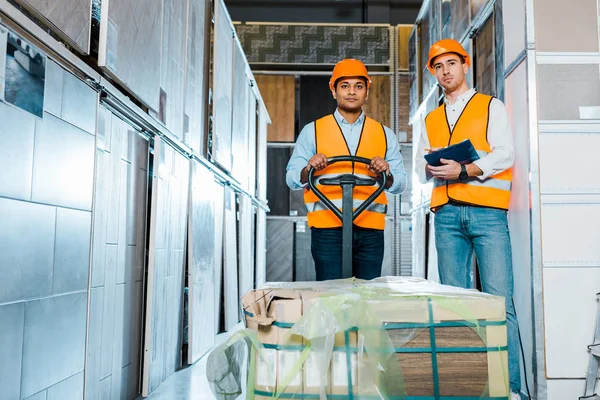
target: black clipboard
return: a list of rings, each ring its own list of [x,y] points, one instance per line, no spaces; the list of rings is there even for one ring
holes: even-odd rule
[[[430,166],[442,166],[440,159],[444,159],[453,160],[461,164],[467,164],[479,159],[480,158],[470,140],[467,139],[461,142],[431,153],[425,155],[424,157]]]

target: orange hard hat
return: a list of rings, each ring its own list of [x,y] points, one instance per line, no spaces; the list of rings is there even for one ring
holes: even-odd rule
[[[429,57],[427,67],[431,73],[435,75],[433,67],[433,63],[436,58],[442,55],[450,53],[454,53],[463,57],[467,66],[470,66],[471,62],[468,54],[461,44],[457,41],[453,39],[442,39],[431,46],[429,53]]]
[[[337,63],[334,68],[332,74],[329,84],[331,90],[335,90],[334,89],[335,82],[339,79],[343,77],[362,77],[366,78],[367,82],[367,88],[369,88],[371,81],[368,74],[366,66],[360,61],[356,59],[344,59]]]

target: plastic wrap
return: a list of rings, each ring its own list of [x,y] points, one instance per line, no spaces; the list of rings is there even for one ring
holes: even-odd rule
[[[229,371],[229,375],[221,373],[220,382],[230,381],[229,385],[213,385],[213,392],[217,399],[232,399],[242,394],[242,382],[246,382],[246,399],[271,398],[325,398],[412,399],[426,398],[505,399],[509,395],[507,361],[506,325],[504,299],[476,291],[445,286],[417,278],[395,277],[364,281],[354,279],[322,282],[298,282],[287,284],[268,284],[243,296],[243,304],[247,327],[237,338],[214,350],[209,359],[207,371]],[[247,360],[248,377],[235,373],[243,369],[243,359]],[[245,358],[238,353],[242,350],[250,356]],[[244,338],[246,345],[240,345],[239,338]]]

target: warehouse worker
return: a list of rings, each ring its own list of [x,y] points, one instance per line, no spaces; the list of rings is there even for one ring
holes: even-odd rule
[[[316,170],[315,177],[331,174],[335,176],[346,173],[376,177],[383,171],[387,174],[386,188],[389,193],[398,194],[405,189],[407,180],[396,136],[389,128],[366,116],[362,109],[368,95],[371,82],[365,65],[357,59],[346,59],[339,62],[334,68],[329,84],[332,95],[338,104],[335,112],[308,124],[301,131],[287,167],[286,182],[292,190],[304,189],[304,198],[308,213],[308,223],[311,228],[311,252],[315,263],[316,277],[318,281],[342,278],[342,223],[316,196],[307,186],[308,173],[311,166]],[[353,275],[361,279],[373,279],[380,276],[384,253],[384,230],[387,205],[386,194],[382,193],[373,203],[354,220],[353,233]],[[370,159],[370,165],[358,163],[340,162],[328,166],[328,157],[353,155]],[[323,186],[315,183],[327,197],[341,206],[342,190],[340,186]],[[376,190],[376,186],[356,186],[354,190],[354,201],[360,203]]]
[[[470,63],[470,56],[456,40],[444,39],[434,44],[430,49],[427,67],[443,89],[445,98],[444,104],[428,114],[422,122],[421,135],[416,157],[415,167],[421,183],[434,182],[430,207],[435,214],[434,227],[440,279],[443,284],[468,288],[473,250],[476,256],[483,291],[506,298],[510,386],[513,399],[519,399],[520,378],[518,326],[512,300],[513,290],[512,256],[507,217],[510,197],[514,151],[513,138],[506,109],[501,101],[490,96],[478,93],[468,87],[465,79]],[[465,165],[452,160],[442,160],[442,166],[431,166],[424,159],[425,154],[469,138],[481,158]]]

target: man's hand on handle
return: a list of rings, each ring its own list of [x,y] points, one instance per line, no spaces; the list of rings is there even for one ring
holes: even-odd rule
[[[393,177],[390,173],[389,166],[388,162],[384,159],[376,156],[371,159],[371,163],[368,167],[369,170],[377,175],[378,175],[382,172],[386,172],[387,177],[385,189],[390,188],[393,183]]]
[[[324,154],[318,153],[311,157],[308,162],[307,166],[301,171],[301,178],[300,180],[302,184],[307,183],[308,179],[308,173],[311,167],[312,167],[317,171],[321,170],[327,167],[328,163],[327,162],[327,158]]]

